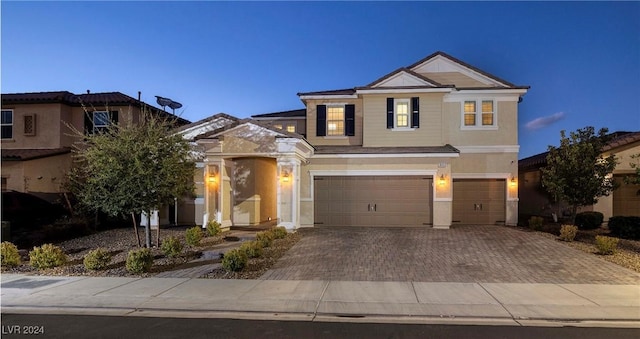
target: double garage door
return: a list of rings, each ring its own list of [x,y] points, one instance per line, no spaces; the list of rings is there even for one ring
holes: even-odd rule
[[[432,225],[433,191],[433,181],[431,177],[408,176],[327,176],[314,178],[314,225],[335,226],[421,226]],[[453,179],[453,206],[452,217],[453,225],[501,224],[505,222],[506,194],[506,183],[504,179]]]
[[[432,225],[432,204],[433,190],[431,177],[397,176],[328,176],[314,178],[314,221],[315,225],[340,226],[417,226]]]

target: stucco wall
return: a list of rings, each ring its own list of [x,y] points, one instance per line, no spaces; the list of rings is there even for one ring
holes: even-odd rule
[[[312,145],[362,145],[363,135],[363,110],[362,101],[359,99],[335,99],[331,100],[307,100],[307,135],[306,133],[307,139]],[[334,136],[318,137],[316,134],[317,105],[330,105],[333,104],[355,104],[355,136]]]

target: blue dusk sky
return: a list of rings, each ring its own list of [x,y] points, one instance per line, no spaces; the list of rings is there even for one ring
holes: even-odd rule
[[[176,113],[193,122],[221,111],[239,117],[305,107],[296,94],[300,92],[349,88],[364,85],[400,67],[407,66],[436,51],[442,51],[512,83],[532,86],[519,107],[519,127],[520,159],[545,151],[550,144],[557,145],[560,130],[572,131],[585,126],[608,127],[610,131],[640,131],[640,2],[219,2],[1,2],[1,93],[55,91],[66,90],[74,93],[119,91],[134,97],[141,91],[143,101],[155,104],[155,95],[168,97],[185,105]]]

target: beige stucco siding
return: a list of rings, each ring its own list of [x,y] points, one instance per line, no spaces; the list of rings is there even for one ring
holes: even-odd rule
[[[363,131],[363,119],[362,100],[358,99],[334,99],[332,100],[307,100],[307,112],[306,135],[307,140],[313,145],[362,145]],[[333,104],[355,104],[355,136],[332,136],[318,137],[316,134],[317,105],[330,105]]]
[[[69,170],[71,162],[71,154],[64,154],[43,158],[24,161],[4,161],[2,164],[2,177],[7,178],[7,189],[23,192],[56,193],[63,192],[63,185],[66,180],[66,176]]]
[[[444,103],[444,115],[446,120],[443,124],[443,128],[446,129],[443,139],[443,143],[455,145],[489,146],[494,145],[518,145],[517,112],[517,102],[509,101],[497,101],[496,109],[497,128],[477,129],[462,129],[462,106],[461,102],[448,102]]]
[[[363,97],[364,115],[364,127],[365,131],[363,141],[363,146],[367,147],[400,146],[429,146],[442,145],[442,98],[443,94],[437,93],[420,93],[422,94],[392,95],[368,95]],[[409,99],[416,96],[420,98],[419,104],[420,110],[420,127],[413,129],[387,129],[387,116],[386,101],[388,97],[392,97],[396,99]]]
[[[433,80],[443,85],[454,85],[457,87],[490,87],[490,85],[485,84],[479,81],[469,77],[461,73],[457,72],[426,72],[428,73],[421,73],[428,78]]]
[[[2,107],[3,110],[8,109],[13,109],[13,139],[9,140],[2,140],[2,148],[9,149],[51,149],[66,146],[61,144],[61,128],[62,126],[60,112],[63,105],[59,104],[31,104],[29,105],[7,105]],[[35,135],[24,135],[24,115],[36,115],[36,131]]]
[[[234,168],[233,177],[235,178],[233,191],[234,203],[234,212],[233,219],[235,225],[254,225],[276,217],[276,172],[275,159],[263,158],[239,158],[234,161]]]

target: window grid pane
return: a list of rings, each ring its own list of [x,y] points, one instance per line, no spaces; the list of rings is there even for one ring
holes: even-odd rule
[[[286,127],[287,132],[295,133],[296,131],[295,125],[287,125],[287,129]]]
[[[464,104],[464,112],[467,113],[475,113],[476,111],[476,102],[474,101],[465,101]]]
[[[344,106],[331,106],[327,108],[327,136],[333,136],[344,135]]]
[[[482,116],[482,124],[485,125],[493,125],[493,114],[491,113],[483,113]]]
[[[482,125],[493,125],[494,123],[494,117],[493,119],[494,113],[494,105],[493,101],[482,101]]]
[[[493,111],[493,101],[483,101],[482,104],[482,112],[485,113],[492,113]]]
[[[396,104],[396,127],[408,127],[409,125],[408,120],[409,106],[408,102],[400,102]]]
[[[13,136],[13,111],[11,110],[2,110],[0,115],[1,117],[0,118],[1,122],[0,123],[1,127],[0,138],[5,139],[11,139]]]
[[[476,123],[476,115],[474,114],[465,114],[464,117],[464,122],[465,126],[474,126]]]

